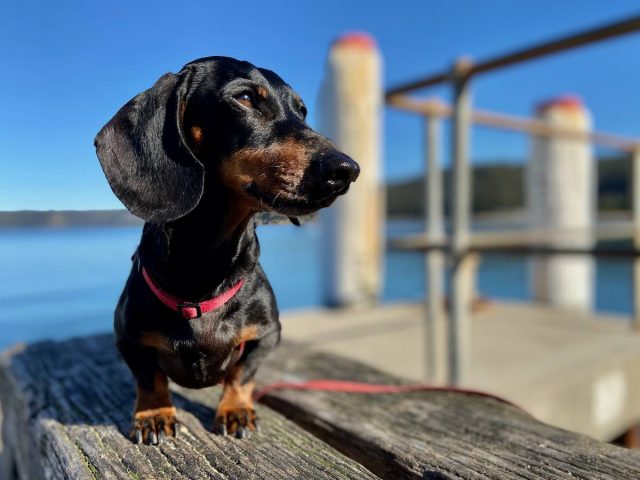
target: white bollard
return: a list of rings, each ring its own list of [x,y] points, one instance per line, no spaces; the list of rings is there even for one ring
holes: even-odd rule
[[[338,38],[330,47],[324,79],[319,98],[319,130],[333,141],[343,151],[359,163],[361,170],[360,176],[345,196],[339,198],[332,207],[321,212],[320,217],[322,229],[322,281],[324,302],[329,305],[339,306],[372,304],[378,300],[382,282],[382,268],[384,193],[380,180],[380,147],[382,103],[383,98],[380,54],[372,38],[365,34],[353,33]]]
[[[594,163],[592,147],[588,142],[564,136],[542,136],[534,138],[532,157],[529,164],[527,179],[528,203],[531,222],[534,229],[555,230],[566,233],[549,237],[554,244],[571,247],[588,247],[592,245],[592,230],[595,216],[594,173]],[[585,311],[591,310],[594,288],[594,265],[592,257],[585,255],[559,255],[535,256],[532,261],[532,280],[535,299],[559,307]],[[577,97],[563,97],[541,104],[537,109],[537,118],[555,127],[585,131],[591,131],[591,119],[589,113]]]

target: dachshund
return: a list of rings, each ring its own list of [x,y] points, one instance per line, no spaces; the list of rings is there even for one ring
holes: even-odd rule
[[[259,244],[256,233],[256,212],[278,212],[298,224],[297,218],[328,206],[356,180],[360,166],[306,124],[306,107],[298,94],[274,72],[228,57],[206,57],[186,64],[177,74],[166,73],[154,85],[125,104],[95,137],[97,156],[112,190],[128,210],[145,221],[139,245],[132,258],[133,265],[113,316],[117,348],[134,376],[137,391],[130,436],[135,443],[157,444],[178,433],[178,423],[169,390],[168,379],[188,388],[202,388],[222,383],[223,389],[212,429],[219,434],[247,438],[259,425],[252,402],[253,379],[260,363],[278,343],[281,329],[275,297],[259,261]]]

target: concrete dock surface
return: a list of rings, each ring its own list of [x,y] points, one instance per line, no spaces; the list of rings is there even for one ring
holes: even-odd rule
[[[475,313],[472,324],[472,363],[469,376],[462,386],[486,391],[503,397],[517,404],[542,421],[603,440],[609,441],[640,422],[640,334],[632,332],[629,318],[613,315],[585,315],[533,304],[499,303],[495,302]],[[335,309],[289,312],[282,315],[283,338],[304,343],[312,348],[361,361],[386,372],[417,382],[425,381],[425,364],[423,320],[424,306],[417,304],[391,304],[368,309]]]

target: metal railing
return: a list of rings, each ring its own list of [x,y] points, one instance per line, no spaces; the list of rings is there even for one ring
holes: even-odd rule
[[[476,63],[464,58],[457,61],[452,69],[389,90],[386,94],[387,105],[426,116],[426,134],[425,213],[426,234],[393,242],[392,247],[426,251],[427,291],[426,333],[428,357],[427,361],[428,375],[432,381],[458,384],[464,379],[468,368],[470,347],[470,318],[474,280],[473,251],[556,254],[622,255],[633,257],[633,292],[634,326],[640,331],[640,141],[600,132],[586,132],[553,126],[538,120],[518,118],[484,111],[472,111],[470,92],[472,77],[485,73],[640,30],[640,15],[626,20],[554,40]],[[559,235],[583,235],[587,232],[531,231],[486,233],[472,235],[470,229],[471,207],[471,170],[469,158],[469,132],[472,123],[496,128],[522,132],[536,136],[558,136],[586,141],[632,154],[632,221],[608,228],[599,237],[633,239],[633,248],[624,250],[596,246],[582,248],[559,245],[548,240]],[[443,177],[438,156],[438,140],[440,133],[440,118],[452,118],[452,192],[451,235],[445,235],[443,205]],[[444,83],[451,84],[454,95],[453,107],[437,101],[425,101],[407,96],[411,92]],[[451,257],[449,321],[447,321],[442,300],[444,296],[443,273],[445,252]]]

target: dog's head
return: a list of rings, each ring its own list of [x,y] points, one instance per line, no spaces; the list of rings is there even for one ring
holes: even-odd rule
[[[327,139],[310,129],[305,120],[306,108],[298,95],[274,72],[256,67],[249,63],[225,57],[209,57],[189,63],[177,74],[165,74],[150,89],[129,100],[98,134],[95,143],[99,160],[113,191],[131,212],[147,221],[159,223],[178,219],[193,210],[200,201],[205,188],[224,188],[255,211],[273,211],[290,216],[307,214],[329,205],[358,177],[358,164],[336,149]]]

